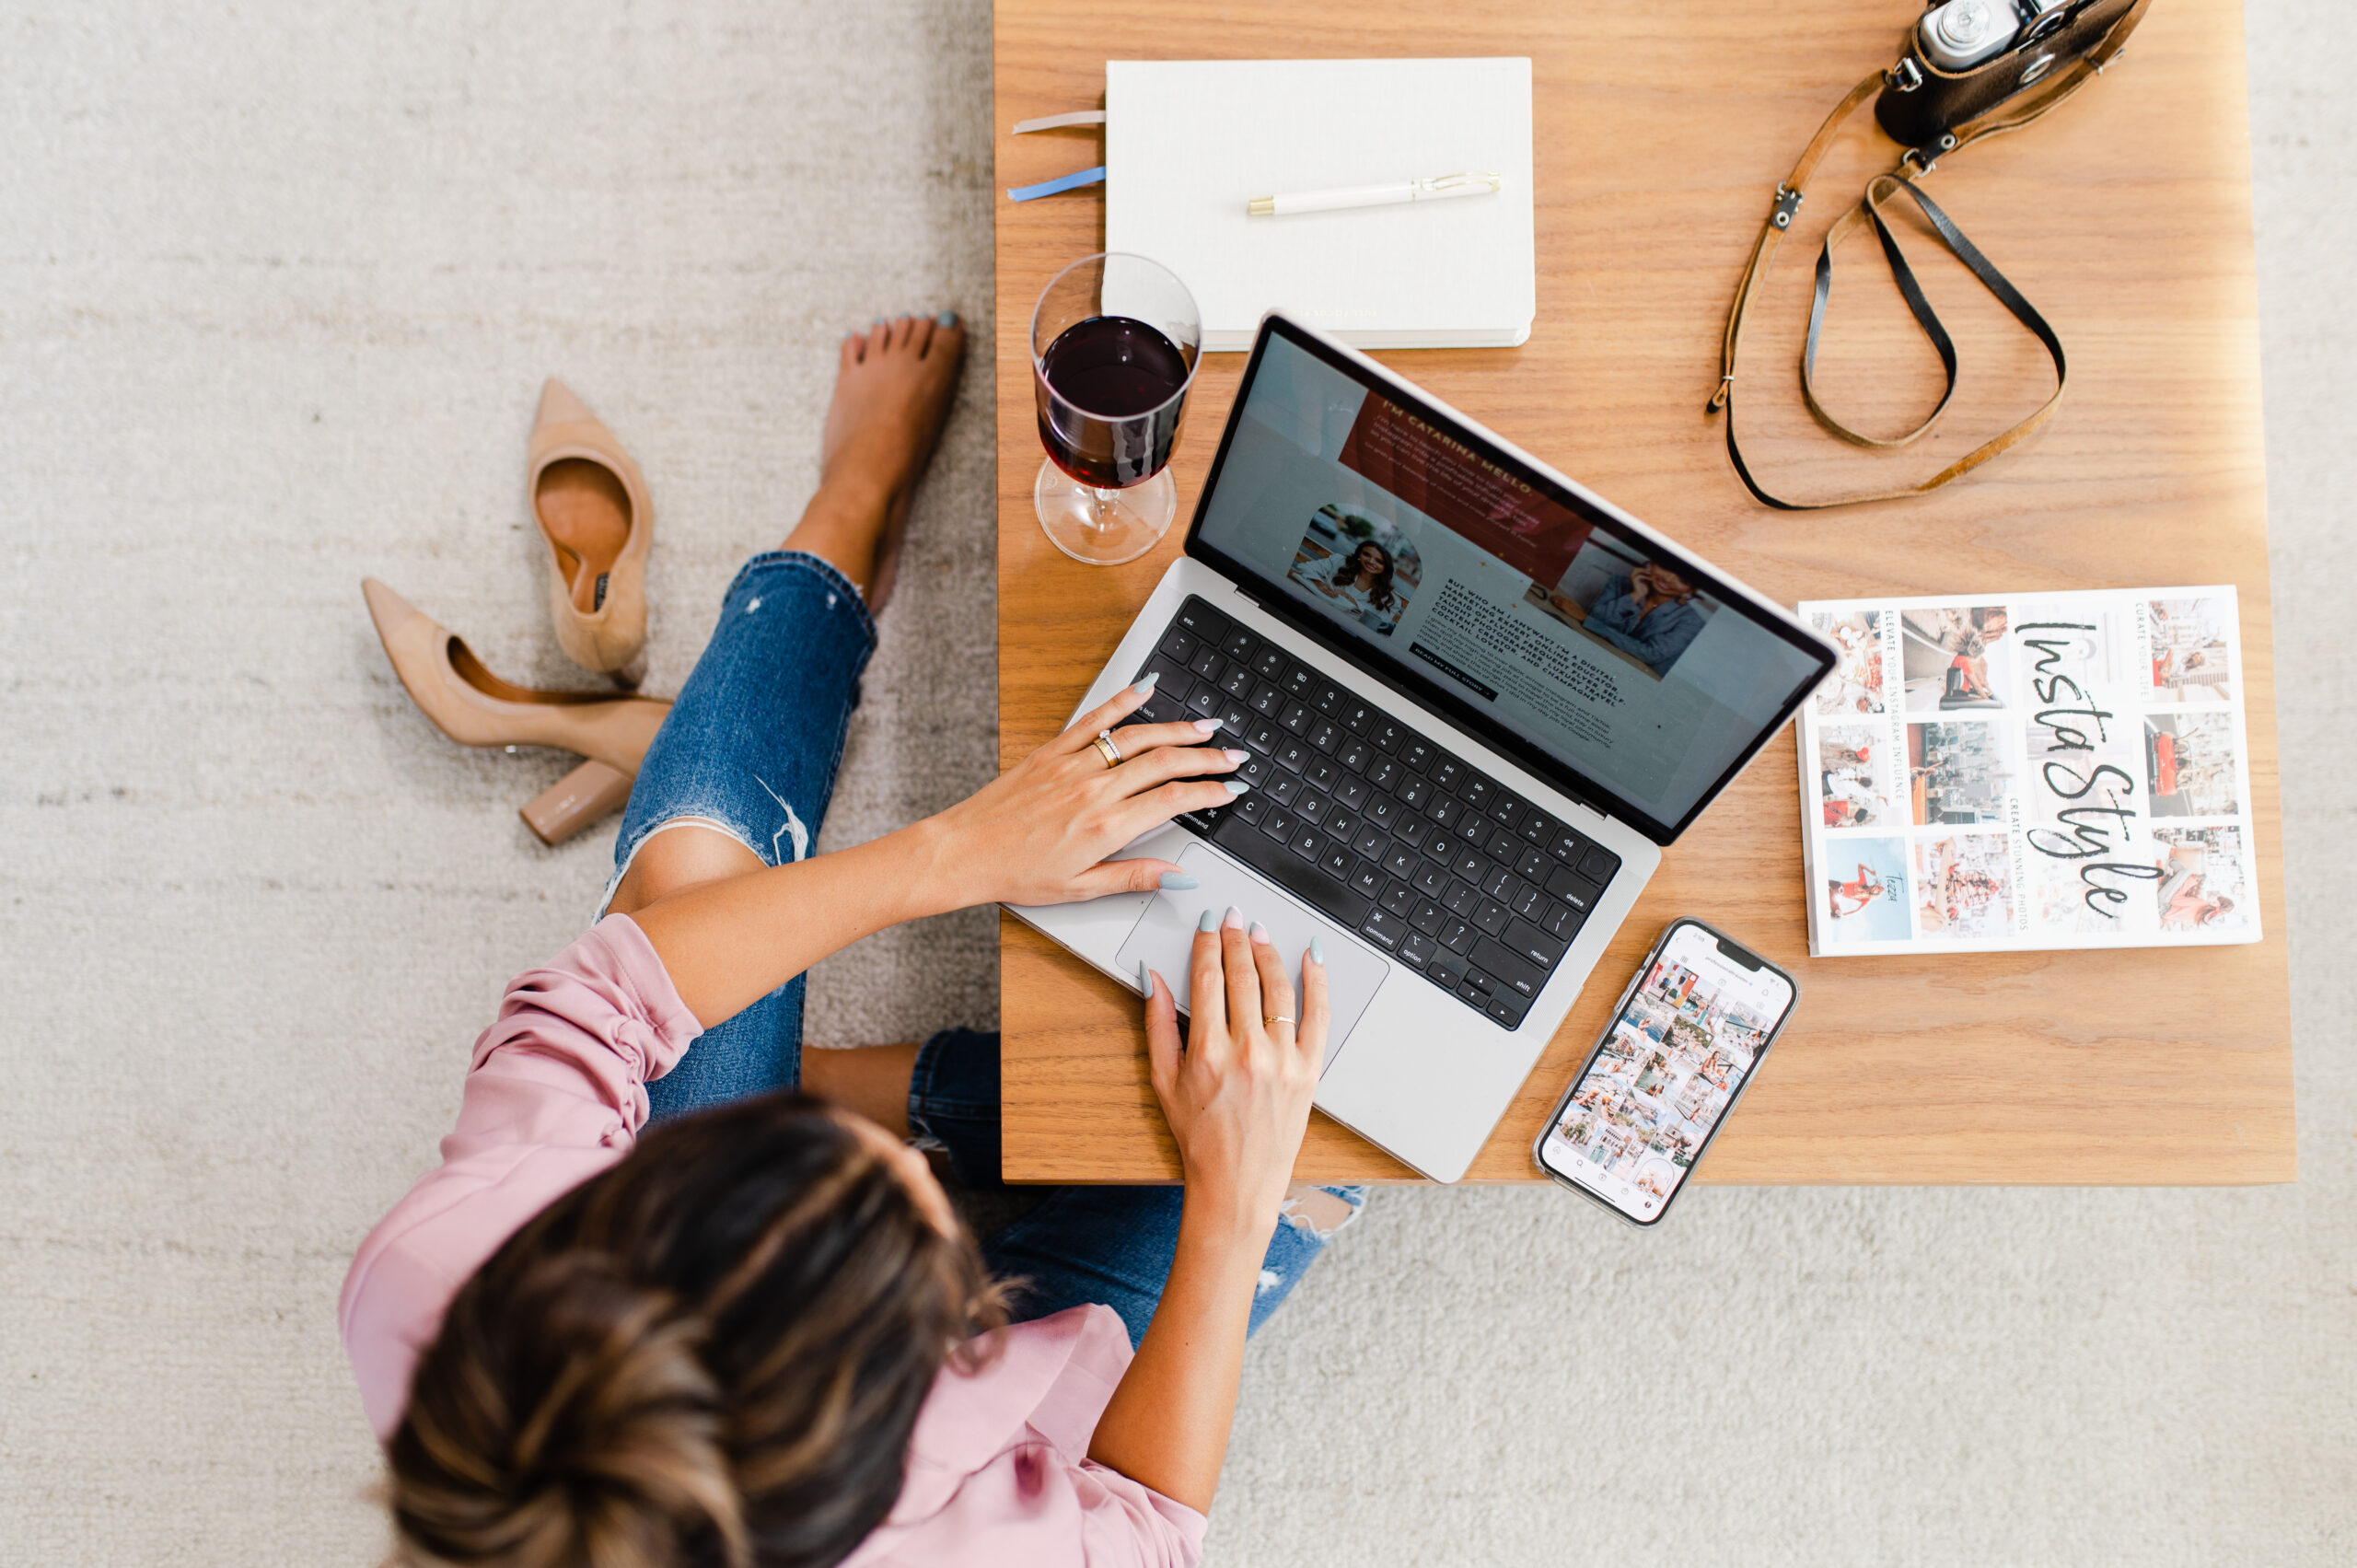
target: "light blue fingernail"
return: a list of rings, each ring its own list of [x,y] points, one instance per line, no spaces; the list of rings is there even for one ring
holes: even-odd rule
[[[1212,934],[1218,928],[1219,917],[1213,910],[1207,907],[1203,912],[1199,922],[1199,934]]]
[[[955,328],[958,323],[958,316],[955,310],[945,309],[936,316],[936,324],[943,328]]]
[[[1137,983],[1142,998],[1151,1000],[1154,994],[1154,981],[1146,962],[1141,958],[1137,966],[1138,975]]]
[[[1310,954],[1313,959],[1322,966],[1326,962],[1321,939],[1314,934],[1310,945]]]
[[[1229,779],[1222,782],[1232,796],[1239,796],[1251,787],[1248,783],[1238,779]]]
[[[1184,890],[1197,889],[1202,885],[1197,877],[1182,872],[1168,872],[1161,875],[1158,885],[1161,889],[1170,890]]]
[[[1160,676],[1158,671],[1150,671],[1134,683],[1132,689],[1135,692],[1144,693],[1150,692],[1158,682]]]
[[[1249,939],[1256,943],[1266,944],[1271,940],[1270,933],[1264,923],[1256,920],[1250,923],[1248,933]]]

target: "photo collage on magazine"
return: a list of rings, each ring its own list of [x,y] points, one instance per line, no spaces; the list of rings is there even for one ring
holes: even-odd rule
[[[1840,665],[1802,713],[1799,738],[1814,952],[2208,944],[2258,940],[2236,600],[2231,587],[1802,604],[1803,619],[1839,645]]]

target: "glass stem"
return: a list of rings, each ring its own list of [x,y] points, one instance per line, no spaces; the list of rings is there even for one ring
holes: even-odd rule
[[[1101,530],[1109,526],[1109,519],[1117,504],[1117,492],[1091,486],[1092,510],[1091,526]]]

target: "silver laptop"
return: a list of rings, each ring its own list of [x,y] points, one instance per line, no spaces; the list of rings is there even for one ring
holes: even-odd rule
[[[1836,663],[1837,648],[1779,608],[1360,354],[1275,313],[1262,322],[1184,546],[1074,714],[1154,670],[1161,676],[1144,722],[1216,715],[1252,789],[1225,807],[1180,819],[1120,852],[1174,860],[1201,888],[1011,912],[1126,985],[1143,959],[1169,981],[1185,1010],[1190,949],[1202,912],[1236,906],[1266,924],[1289,958],[1323,935],[1333,1020],[1317,1107],[1422,1173],[1444,1182],[1461,1178],[1517,1092],[1671,842],[1729,783]]]

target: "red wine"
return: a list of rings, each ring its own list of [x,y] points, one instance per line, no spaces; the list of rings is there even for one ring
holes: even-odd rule
[[[1167,464],[1177,436],[1191,365],[1167,336],[1144,322],[1119,315],[1084,319],[1061,333],[1041,355],[1036,399],[1040,436],[1050,457],[1077,482],[1101,489],[1122,488],[1148,480]]]

